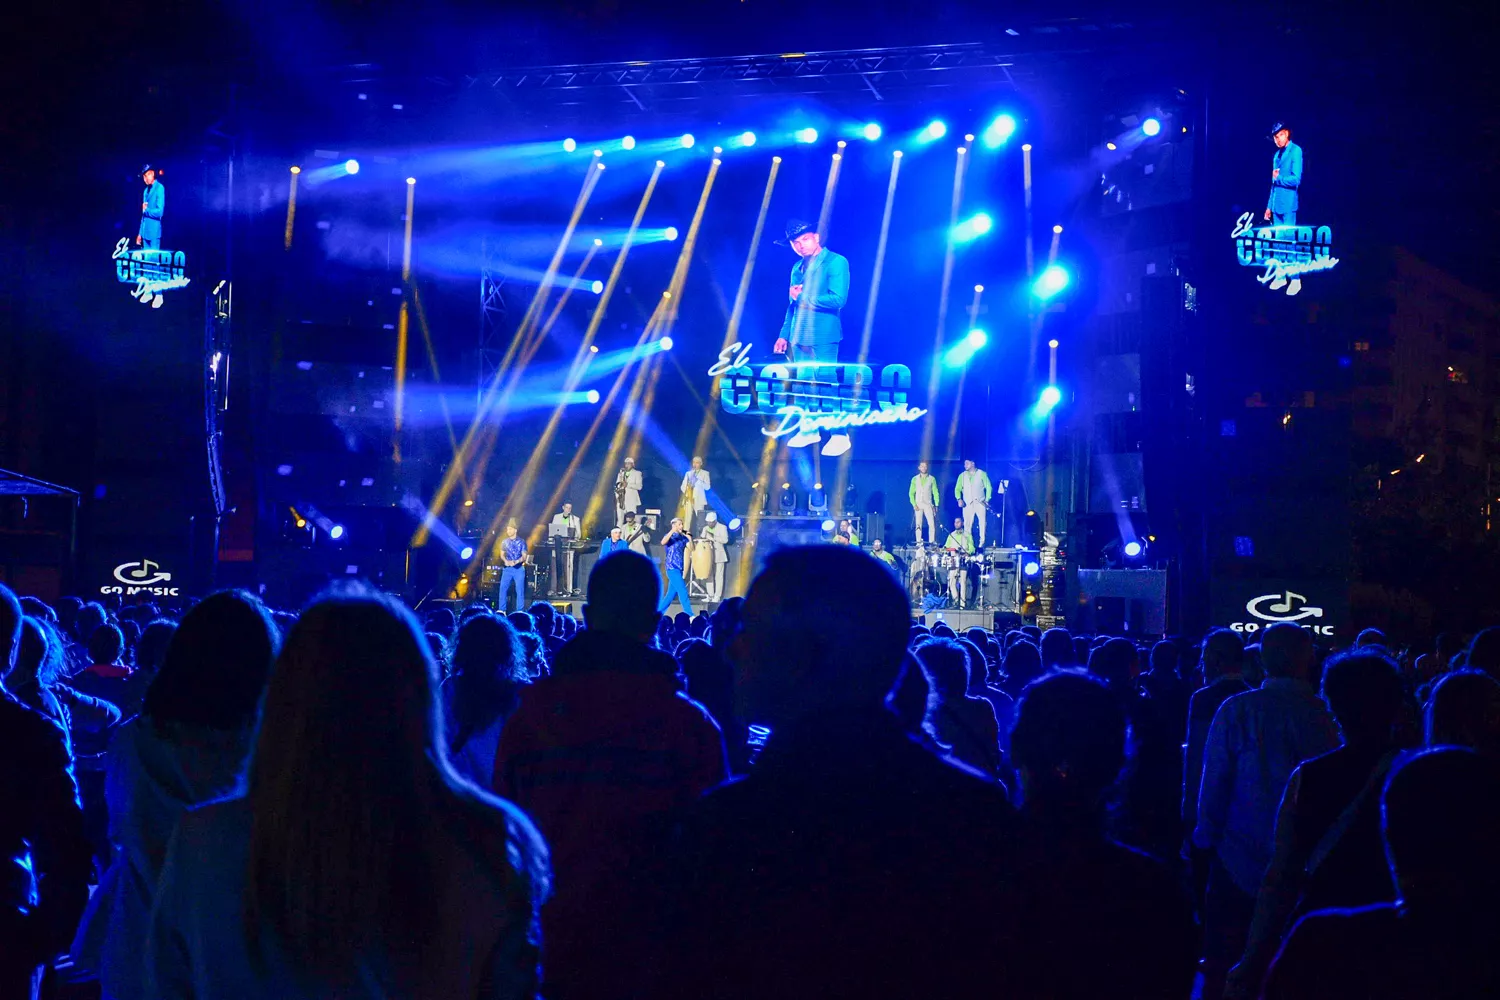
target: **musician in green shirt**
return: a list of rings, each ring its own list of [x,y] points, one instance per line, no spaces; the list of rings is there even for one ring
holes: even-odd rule
[[[950,598],[959,608],[968,607],[970,590],[968,557],[974,555],[976,551],[973,539],[964,526],[963,519],[955,517],[953,523],[953,529],[948,536],[944,546],[947,554],[945,561],[948,565],[948,590]]]

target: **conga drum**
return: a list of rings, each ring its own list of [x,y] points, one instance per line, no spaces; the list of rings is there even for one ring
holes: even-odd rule
[[[699,539],[694,542],[691,560],[691,568],[693,577],[700,580],[707,580],[712,577],[714,564],[714,542],[710,539]]]

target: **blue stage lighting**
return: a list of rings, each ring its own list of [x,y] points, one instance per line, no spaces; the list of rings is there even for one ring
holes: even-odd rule
[[[940,120],[934,120],[921,130],[918,136],[919,141],[926,142],[934,141],[943,137],[947,134],[947,127],[945,123]]]
[[[359,162],[355,159],[350,158],[344,163],[344,168],[347,174],[356,174],[359,172],[360,166]]]
[[[467,560],[473,557],[474,551],[473,546],[464,546],[459,553],[461,559]]]
[[[1123,550],[1125,555],[1130,558],[1136,558],[1142,554],[1144,547],[1138,540],[1131,540],[1124,545]]]
[[[1040,564],[1034,560],[1027,560],[1023,566],[1023,571],[1026,576],[1036,576],[1040,571]]]
[[[590,287],[592,292],[597,295],[602,294],[604,287],[604,282],[601,280],[594,280]]]
[[[879,139],[883,133],[882,127],[877,123],[867,123],[862,130],[862,134],[865,139],[873,141]]]
[[[675,241],[679,235],[678,230],[674,227],[668,227],[662,232],[666,241]]]
[[[742,526],[742,520],[738,517],[733,517],[728,524],[728,529],[732,531],[737,530]]]
[[[748,147],[755,145],[757,137],[755,133],[751,131],[746,131],[738,137],[738,143],[743,146]]]
[[[1062,265],[1053,264],[1048,266],[1036,280],[1033,285],[1033,294],[1037,297],[1044,300],[1052,298],[1066,288],[1070,282],[1070,276],[1068,272]]]
[[[964,243],[969,242],[993,230],[993,220],[990,215],[981,212],[958,224],[953,231],[953,238],[955,242]]]
[[[1061,402],[1062,396],[1061,390],[1056,385],[1049,385],[1041,392],[1040,401],[1042,405],[1049,410],[1056,407]]]
[[[968,332],[965,339],[968,344],[976,349],[984,347],[988,341],[988,335],[983,329],[975,328]]]
[[[809,127],[798,130],[795,134],[795,137],[798,142],[810,144],[816,142],[818,138],[818,131],[814,128]]]
[[[342,525],[333,525],[329,530],[329,537],[334,540],[339,540],[344,536],[345,530]]]
[[[628,135],[622,139],[622,148],[626,150],[633,150],[636,146],[636,141],[634,137],[630,135]]]
[[[679,140],[682,148],[692,148],[695,142],[695,137],[691,134],[684,134]]]
[[[674,345],[673,339],[669,336],[663,336],[658,342],[661,350],[666,351],[670,351]]]
[[[599,403],[601,397],[599,391],[591,389],[586,394],[586,399],[588,403],[593,404]]]
[[[563,141],[563,148],[565,152],[574,152],[577,148],[577,143],[575,139],[571,138],[568,138]]]
[[[1162,126],[1159,120],[1155,118],[1148,118],[1143,121],[1141,128],[1144,134],[1149,137],[1153,137],[1159,134]]]
[[[989,148],[995,148],[1005,143],[1015,131],[1017,126],[1016,120],[1010,114],[1001,114],[984,131],[982,137],[984,144]]]
[[[974,355],[988,343],[988,335],[986,331],[975,327],[966,333],[965,337],[947,349],[943,355],[943,363],[945,367],[954,369],[963,367],[972,359]]]
[[[831,532],[835,530],[836,525],[833,519],[825,519],[821,524],[821,529],[825,532]]]

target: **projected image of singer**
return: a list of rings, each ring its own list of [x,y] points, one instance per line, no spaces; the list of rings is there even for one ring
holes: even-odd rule
[[[144,185],[142,200],[140,225],[134,242],[136,246],[145,249],[158,249],[160,245],[165,204],[164,184],[160,181],[160,169],[149,164],[142,168],[140,177]]]
[[[791,269],[788,303],[784,321],[774,348],[775,353],[786,354],[791,362],[837,363],[842,334],[840,311],[849,297],[850,273],[848,259],[824,247],[814,225],[804,220],[792,220],[786,227],[787,241],[800,258]],[[851,445],[847,434],[832,435],[823,448],[823,454],[833,456],[844,454]],[[818,441],[818,434],[797,434],[787,442],[789,447],[803,447]]]

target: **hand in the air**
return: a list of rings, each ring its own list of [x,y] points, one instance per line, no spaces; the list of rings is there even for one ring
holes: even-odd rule
[[[773,347],[773,353],[782,354],[786,354],[789,348],[788,341],[784,338],[778,338]]]
[[[789,292],[791,300],[798,300],[803,289],[803,285],[800,284],[790,286]]]
[[[1264,213],[1265,220],[1269,221],[1272,217],[1272,212],[1270,208],[1267,208]]]

